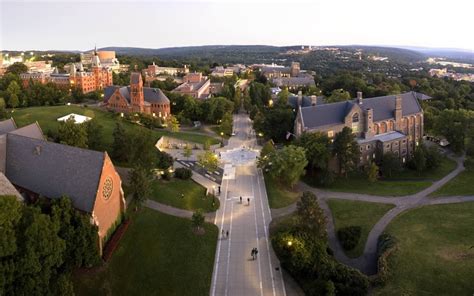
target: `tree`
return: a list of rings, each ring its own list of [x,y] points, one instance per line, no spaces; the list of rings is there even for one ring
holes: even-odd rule
[[[223,117],[219,129],[220,132],[227,135],[231,135],[233,127],[233,118],[231,113],[226,113]]]
[[[288,132],[293,130],[294,120],[294,115],[292,110],[288,105],[282,106],[277,105],[272,108],[267,108],[263,109],[255,115],[253,126],[256,131],[264,134],[267,139],[271,139],[277,142],[282,142],[286,141],[286,136]]]
[[[275,148],[271,140],[268,140],[263,146],[260,153],[260,157],[263,158],[264,158],[274,152],[275,152]]]
[[[171,132],[176,133],[174,132],[179,132],[179,123],[176,117],[172,115],[169,115],[167,119],[167,124]]]
[[[275,152],[270,154],[268,159],[269,171],[270,176],[279,180],[280,182],[292,187],[294,186],[299,179],[304,173],[304,170],[308,162],[305,155],[305,151],[302,147],[298,147],[293,145],[289,145]]]
[[[183,150],[183,156],[187,158],[185,159],[189,159],[190,156],[191,158],[192,154],[192,150],[189,144],[186,144]]]
[[[7,113],[5,107],[6,109],[6,104],[4,98],[0,97],[0,119],[5,119],[7,117]]]
[[[398,156],[391,152],[388,152],[383,155],[382,160],[381,170],[383,175],[386,177],[391,177],[393,172],[399,172],[401,168],[400,164],[400,160]]]
[[[24,64],[20,62],[16,62],[9,66],[8,66],[5,73],[10,73],[18,75],[22,73],[24,73],[28,71],[28,67]]]
[[[435,131],[439,134],[445,137],[449,142],[453,151],[457,152],[461,152],[464,148],[465,140],[467,134],[469,130],[473,128],[474,122],[474,111],[462,110],[443,110],[435,120],[434,127]]]
[[[15,108],[19,106],[19,96],[21,92],[21,88],[20,87],[16,81],[11,81],[6,90],[6,92],[8,100],[7,102],[10,107]]]
[[[192,224],[194,228],[198,231],[202,231],[205,219],[201,209],[199,209],[195,211],[192,216]]]
[[[336,157],[339,163],[339,175],[344,173],[347,177],[347,173],[356,169],[359,162],[360,151],[357,143],[355,139],[355,136],[350,128],[344,127],[342,131],[336,134],[333,144],[333,153]]]
[[[369,182],[373,183],[377,181],[379,173],[379,167],[373,162],[371,162],[368,167],[367,174],[367,175]]]
[[[304,191],[300,199],[297,203],[297,210],[298,224],[316,238],[327,240],[326,226],[327,222],[326,217],[323,211],[319,205],[317,201],[316,195],[308,191]]]
[[[326,170],[331,156],[331,143],[329,137],[325,134],[319,132],[311,133],[307,133],[305,132],[298,138],[295,144],[305,149],[305,153],[312,173],[316,170]]]
[[[152,176],[151,171],[138,165],[134,166],[130,173],[130,191],[137,205],[141,206],[147,198],[151,192],[151,188]]]
[[[157,155],[154,138],[151,133],[150,130],[142,128],[136,132],[128,134],[127,139],[128,143],[125,145],[128,149],[128,163],[134,166],[139,166],[147,170],[151,170],[155,168],[157,161]]]
[[[128,140],[127,134],[124,127],[122,123],[118,122],[117,122],[113,132],[113,136],[112,153],[113,158],[121,162],[127,162],[128,160],[129,152],[128,154],[129,149]]]
[[[349,92],[342,89],[336,89],[332,91],[331,94],[326,100],[327,103],[332,103],[337,102],[346,101],[351,99],[351,96]]]
[[[204,168],[209,171],[214,171],[217,169],[218,165],[218,157],[211,151],[208,150],[198,155],[198,164],[202,166]]]
[[[87,144],[89,149],[100,151],[103,149],[103,134],[102,136],[103,126],[96,120],[98,119],[93,119],[85,123],[86,130],[87,136]]]
[[[414,152],[413,158],[413,162],[415,167],[419,174],[421,174],[421,172],[425,170],[426,166],[426,160],[424,150],[422,146],[420,145],[418,146],[417,146]]]
[[[288,104],[289,92],[287,88],[285,88],[279,93],[278,94],[278,99],[277,104],[284,106]]]
[[[87,144],[88,138],[86,129],[86,125],[82,124],[76,124],[74,118],[69,118],[65,121],[60,123],[58,129],[58,135],[61,143],[66,144],[72,146],[83,148],[87,148],[88,146]]]
[[[55,199],[51,200],[51,213],[52,221],[60,226],[58,234],[66,243],[66,249],[64,257],[64,265],[66,270],[70,271],[74,268],[79,267],[90,267],[99,263],[100,261],[98,246],[97,226],[90,223],[90,218],[75,209],[74,208],[71,201],[68,197],[64,196],[59,199]]]

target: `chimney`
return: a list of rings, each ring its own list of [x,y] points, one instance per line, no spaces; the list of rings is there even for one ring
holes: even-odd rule
[[[311,102],[312,106],[316,106],[317,104],[317,97],[316,95],[312,95],[311,98]]]
[[[362,93],[363,92],[359,91],[357,93],[357,102],[358,104],[362,104],[363,96],[362,98]]]
[[[302,105],[303,98],[302,91],[298,91],[298,96],[297,103],[298,107],[302,106]]]

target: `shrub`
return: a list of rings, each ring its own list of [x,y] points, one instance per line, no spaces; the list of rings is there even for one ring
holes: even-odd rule
[[[355,248],[355,247],[358,243],[360,239],[361,233],[361,227],[359,226],[349,226],[340,229],[337,232],[338,237],[342,245],[345,250],[351,250]]]
[[[377,271],[377,275],[373,282],[376,285],[384,285],[387,281],[389,277],[390,272],[388,260],[391,255],[397,250],[398,243],[397,239],[393,236],[385,233],[380,236],[378,240],[377,253],[378,257],[377,266],[378,270]]]
[[[190,169],[186,168],[177,168],[175,171],[174,175],[175,177],[183,180],[187,180],[191,178],[192,176],[192,171]]]
[[[438,168],[442,159],[442,157],[437,147],[435,146],[431,146],[425,150],[426,166],[427,169],[430,170]]]

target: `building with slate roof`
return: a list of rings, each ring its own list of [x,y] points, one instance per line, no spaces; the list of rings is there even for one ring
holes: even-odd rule
[[[423,134],[423,111],[418,100],[423,95],[415,92],[409,92],[401,94],[369,98],[363,98],[359,91],[356,99],[334,103],[318,103],[317,99],[309,106],[302,100],[298,100],[298,111],[294,127],[297,137],[304,132],[322,132],[332,138],[345,127],[350,127],[355,135],[360,146],[361,155],[360,163],[365,164],[371,161],[380,159],[383,154],[390,151],[397,155],[404,162],[412,155],[416,146],[421,142]]]
[[[143,87],[142,75],[138,72],[131,72],[130,86],[123,87],[117,86],[110,86],[105,89],[104,94],[104,103],[107,109],[117,112],[129,113],[130,112],[143,113],[159,117],[165,119],[171,114],[170,105],[170,101],[162,91],[157,88]]]
[[[197,72],[193,73],[190,73],[183,77],[183,83],[171,91],[174,93],[177,93],[181,95],[188,95],[193,97],[197,99],[206,99],[210,97],[213,92],[213,87],[211,87],[211,83],[209,78],[207,76],[203,76],[202,73]]]
[[[99,246],[101,251],[106,236],[125,210],[126,205],[120,177],[107,153],[89,150],[46,141],[38,124],[36,123],[8,132],[0,134],[0,173],[4,174],[6,178],[26,200],[35,200],[40,196],[55,199],[66,195],[71,199],[73,206],[91,217],[91,222],[98,226]],[[0,179],[1,192],[13,192],[6,181]],[[12,124],[7,121],[0,122],[0,127]]]

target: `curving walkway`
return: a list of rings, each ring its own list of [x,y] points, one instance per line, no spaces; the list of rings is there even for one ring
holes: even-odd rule
[[[328,223],[327,227],[329,244],[333,251],[336,259],[345,264],[358,269],[369,276],[377,273],[377,247],[378,239],[390,222],[401,213],[410,209],[426,205],[445,204],[468,202],[474,202],[474,196],[458,196],[439,198],[429,198],[428,195],[440,188],[464,170],[464,156],[456,158],[450,157],[456,161],[457,166],[454,170],[444,177],[437,181],[427,188],[415,194],[399,197],[390,197],[362,194],[358,194],[327,191],[311,187],[303,182],[298,183],[298,189],[301,191],[312,191],[318,198],[318,202],[326,215]],[[331,211],[326,201],[331,198],[358,201],[393,204],[395,207],[388,211],[374,226],[368,235],[363,254],[357,258],[349,258],[345,253],[337,237],[335,229],[335,225]],[[296,210],[296,203],[285,208],[272,210],[272,219],[290,214]]]

